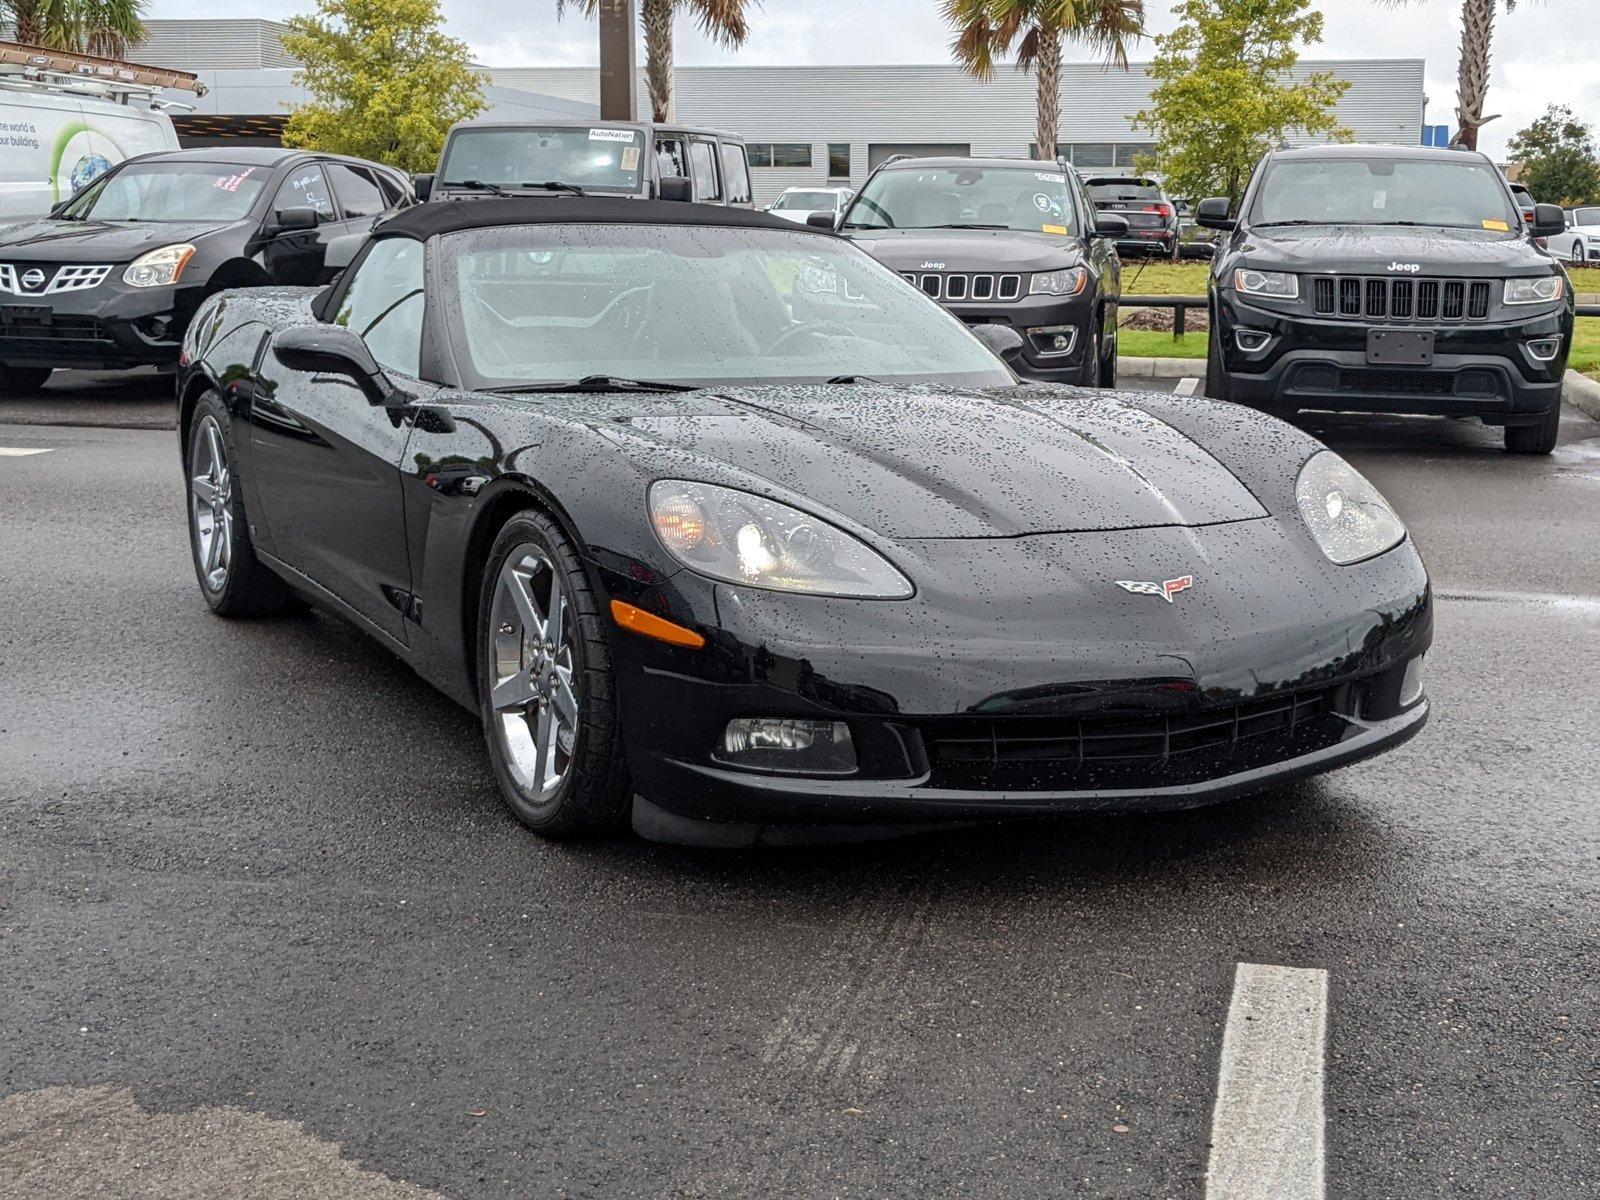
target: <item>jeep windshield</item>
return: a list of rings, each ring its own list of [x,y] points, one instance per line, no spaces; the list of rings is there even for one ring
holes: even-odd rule
[[[961,322],[853,245],[824,235],[757,228],[572,223],[469,230],[448,235],[439,242],[443,292],[455,357],[474,389],[549,390],[527,386],[569,383],[581,391],[598,378],[635,382],[654,390],[706,385],[818,383],[847,378],[994,387],[1012,382],[1010,374]]]
[[[1066,234],[1077,232],[1077,221],[1064,173],[1021,165],[1017,167],[899,167],[877,173],[865,186],[842,227],[848,229],[899,229],[980,228]]]
[[[440,187],[482,191],[529,189],[547,190],[550,183],[570,185],[587,192],[634,193],[640,191],[643,133],[639,129],[610,127],[518,127],[459,128],[449,139],[437,176]]]
[[[1281,159],[1270,163],[1255,196],[1249,219],[1253,226],[1325,224],[1337,225],[1420,226],[1472,229],[1516,236],[1523,224],[1498,171],[1487,162],[1463,156],[1416,158],[1342,156],[1338,157]]]
[[[84,190],[62,210],[60,217],[70,220],[165,222],[234,222],[246,216],[273,172],[269,166],[187,160],[129,162]]]

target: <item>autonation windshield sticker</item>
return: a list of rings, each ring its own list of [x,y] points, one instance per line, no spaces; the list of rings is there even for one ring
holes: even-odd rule
[[[612,141],[632,143],[636,137],[636,131],[624,129],[600,129],[590,128],[589,133],[589,141]]]

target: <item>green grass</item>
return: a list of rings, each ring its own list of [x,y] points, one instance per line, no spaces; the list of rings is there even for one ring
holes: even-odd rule
[[[1210,265],[1204,262],[1177,263],[1130,260],[1123,264],[1122,289],[1125,294],[1152,295],[1206,295]]]
[[[1118,334],[1118,352],[1120,357],[1159,357],[1205,359],[1208,348],[1208,335],[1204,333],[1191,333],[1176,341],[1168,331],[1143,331],[1122,329]]]
[[[1569,365],[1573,369],[1600,380],[1600,318],[1578,318]]]
[[[1600,292],[1600,268],[1594,267],[1587,268],[1568,268],[1568,273],[1572,280],[1574,290],[1579,293],[1593,293]]]

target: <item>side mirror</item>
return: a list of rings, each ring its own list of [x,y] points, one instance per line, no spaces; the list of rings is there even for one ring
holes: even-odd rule
[[[278,335],[274,340],[273,351],[278,361],[287,368],[308,373],[350,376],[372,405],[391,405],[405,395],[389,379],[372,355],[366,344],[357,334],[341,326],[317,325],[292,328]]]
[[[428,200],[431,194],[436,176],[431,173],[415,174],[412,179],[414,193],[416,198],[419,202]]]
[[[689,178],[681,176],[666,176],[661,178],[659,188],[660,198],[665,201],[688,202],[693,201],[693,192],[692,183]]]
[[[315,209],[308,207],[292,207],[276,210],[272,220],[272,232],[278,233],[314,230],[319,225],[319,216]]]
[[[831,231],[837,228],[838,218],[836,214],[821,211],[808,214],[806,221],[807,226]]]
[[[1025,344],[1021,335],[1009,325],[995,324],[981,324],[970,327],[971,331],[987,348],[1004,362],[1011,363],[1021,355]]]
[[[330,240],[325,251],[323,264],[325,270],[335,270],[344,268],[352,262],[367,240],[367,235],[363,233],[353,233],[336,237]]]
[[[1563,233],[1566,229],[1565,212],[1557,205],[1540,203],[1535,205],[1531,228],[1534,237],[1546,237]]]
[[[1130,224],[1127,218],[1114,214],[1107,213],[1097,215],[1094,230],[1095,236],[1107,239],[1113,239],[1126,237],[1130,230]]]
[[[1201,201],[1196,211],[1196,223],[1204,227],[1221,230],[1233,230],[1237,224],[1237,220],[1230,215],[1231,203],[1228,197],[1212,197]]]

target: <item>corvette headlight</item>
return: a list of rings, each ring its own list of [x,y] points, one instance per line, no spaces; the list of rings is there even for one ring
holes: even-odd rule
[[[137,259],[126,269],[122,279],[126,284],[137,287],[169,286],[176,283],[196,249],[193,244],[183,243],[164,247],[148,252]]]
[[[1332,451],[1321,451],[1308,460],[1297,479],[1296,494],[1298,508],[1323,552],[1334,564],[1349,565],[1377,556],[1399,544],[1405,538],[1405,526],[1376,488],[1350,464]]]
[[[1508,305],[1522,305],[1555,302],[1564,296],[1564,278],[1558,275],[1538,277],[1506,279],[1504,286],[1504,303]]]
[[[1085,268],[1080,267],[1062,270],[1036,273],[1032,276],[1029,290],[1031,294],[1045,294],[1061,296],[1077,295],[1083,291],[1087,280],[1087,272]]]
[[[648,501],[652,523],[662,543],[677,561],[697,572],[730,583],[783,591],[843,597],[902,599],[915,594],[912,585],[892,564],[863,542],[828,523],[792,507],[739,490],[697,482],[663,480],[651,485]]]
[[[1284,299],[1296,299],[1299,295],[1298,276],[1291,273],[1250,269],[1236,269],[1233,276],[1235,290],[1243,294],[1264,296]]]

